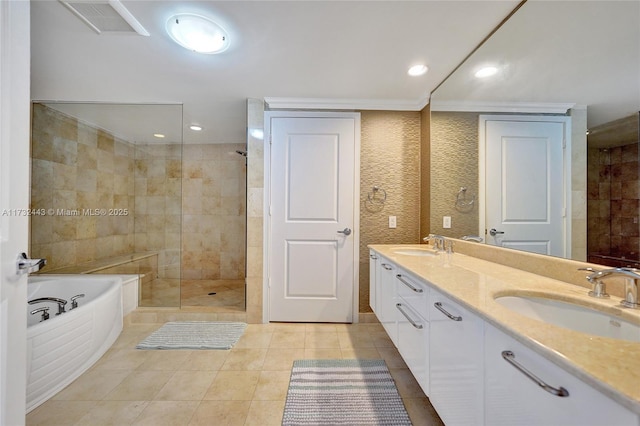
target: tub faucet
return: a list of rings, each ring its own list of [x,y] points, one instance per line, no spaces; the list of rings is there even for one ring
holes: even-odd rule
[[[605,283],[601,281],[604,277],[615,276],[623,276],[625,279],[625,296],[621,303],[622,306],[636,309],[640,309],[639,293],[640,273],[640,269],[619,267],[617,268],[606,269],[597,271],[591,268],[580,268],[580,270],[586,270],[592,273],[586,277],[589,282],[593,284],[593,290],[588,294],[593,297],[608,297],[606,290]]]
[[[42,297],[44,298],[39,298],[28,301],[28,304],[32,304],[48,302],[53,302],[58,304],[58,313],[55,315],[59,315],[66,312],[65,310],[65,306],[67,303],[67,301],[63,299],[52,297]]]

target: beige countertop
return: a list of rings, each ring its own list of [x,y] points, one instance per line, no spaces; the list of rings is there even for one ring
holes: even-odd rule
[[[427,280],[463,306],[588,384],[636,413],[640,414],[640,343],[596,336],[570,330],[525,317],[497,303],[494,298],[504,295],[532,295],[564,300],[590,307],[594,307],[640,325],[640,310],[620,308],[620,297],[613,296],[609,299],[597,299],[588,296],[586,288],[454,252],[447,264],[444,253],[433,257],[402,255],[392,252],[394,247],[431,249],[424,245],[370,245],[369,248],[420,278]]]

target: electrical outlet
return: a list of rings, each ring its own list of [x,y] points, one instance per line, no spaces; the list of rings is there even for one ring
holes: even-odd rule
[[[396,216],[389,216],[388,220],[388,224],[389,228],[396,228],[397,226]]]
[[[451,217],[449,216],[444,216],[443,219],[443,228],[447,229],[451,228]]]

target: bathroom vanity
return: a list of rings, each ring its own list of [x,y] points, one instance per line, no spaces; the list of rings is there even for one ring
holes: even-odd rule
[[[619,308],[619,298],[597,299],[588,297],[586,288],[462,254],[437,252],[427,245],[370,245],[370,305],[416,379],[446,425],[593,425],[640,426],[640,310]],[[534,311],[556,310],[554,316],[534,319],[526,315],[526,307]],[[525,304],[524,308],[503,303],[512,299]]]

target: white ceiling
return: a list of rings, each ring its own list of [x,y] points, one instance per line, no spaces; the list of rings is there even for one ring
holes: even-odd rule
[[[362,108],[395,109],[421,109],[431,92],[494,27],[518,4],[518,0],[422,1],[179,1],[122,0],[124,5],[150,33],[149,37],[127,34],[96,34],[57,0],[31,1],[32,27],[32,99],[50,101],[183,104],[185,143],[244,143],[246,139],[246,99],[267,97],[323,100]],[[213,18],[229,31],[232,45],[228,50],[219,55],[203,55],[185,50],[170,40],[163,28],[169,16],[178,11],[199,13]],[[429,73],[420,77],[408,77],[407,68],[419,61],[429,66]],[[197,134],[187,128],[192,123],[201,124],[205,130]]]

